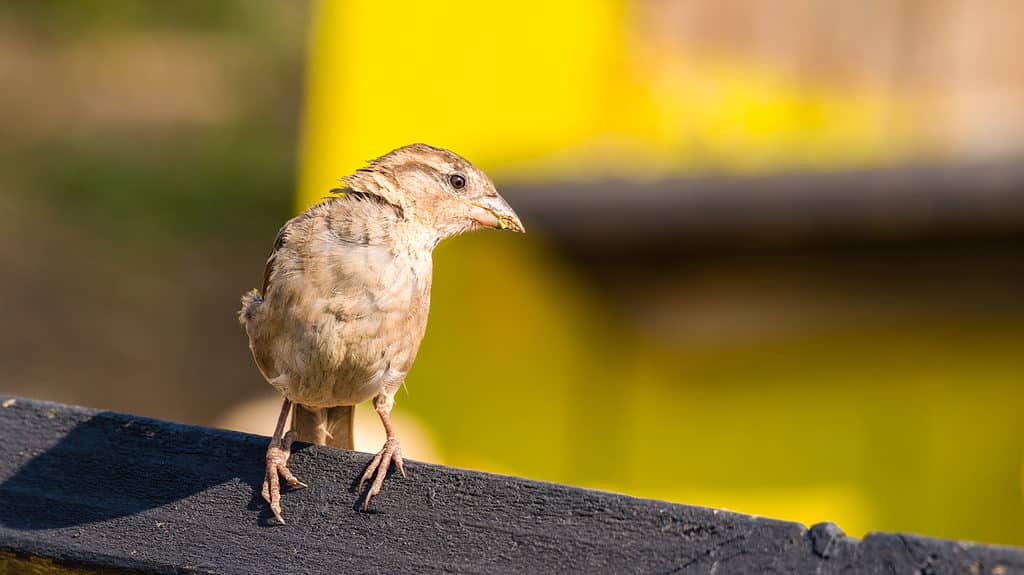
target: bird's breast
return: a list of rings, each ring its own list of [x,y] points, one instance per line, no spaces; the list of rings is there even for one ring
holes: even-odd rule
[[[347,405],[365,401],[393,386],[400,385],[414,360],[425,330],[429,306],[430,264],[401,253],[383,257],[378,252],[358,256],[362,266],[339,277],[333,286],[324,285],[317,295],[304,304],[296,301],[294,337],[299,343],[294,370],[301,373],[290,395],[292,399],[308,405]]]

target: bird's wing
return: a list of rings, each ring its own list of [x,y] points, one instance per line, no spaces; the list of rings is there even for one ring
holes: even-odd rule
[[[360,198],[339,199],[329,204],[318,206],[290,221],[282,228],[266,266],[261,310],[247,327],[254,356],[266,376],[300,374],[313,369],[330,371],[346,364],[353,381],[367,380],[385,368],[390,360],[396,368],[412,360],[416,347],[397,340],[409,331],[422,338],[419,319],[411,330],[402,323],[410,321],[411,310],[425,309],[429,288],[429,257],[424,271],[419,272],[408,265],[396,265],[396,247],[393,232],[399,214],[386,205]],[[387,356],[388,350],[400,350],[409,347],[402,357]]]

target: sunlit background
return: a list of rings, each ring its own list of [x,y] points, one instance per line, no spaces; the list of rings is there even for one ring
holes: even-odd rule
[[[279,400],[255,369],[235,317],[239,295],[257,285],[277,227],[368,159],[415,140],[451,148],[484,168],[523,218],[528,236],[480,232],[437,248],[431,323],[417,363],[397,399],[396,424],[409,458],[801,521],[833,520],[853,536],[883,530],[1024,545],[1024,78],[1024,6],[1013,1],[635,0],[360,2],[65,0],[20,0],[0,7],[0,388],[3,392],[265,434],[272,432]],[[375,452],[383,437],[372,410],[359,412],[357,447]]]

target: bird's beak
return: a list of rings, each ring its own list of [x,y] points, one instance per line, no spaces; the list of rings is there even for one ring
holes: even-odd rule
[[[483,198],[473,203],[473,211],[472,218],[481,225],[486,227],[513,231],[521,233],[526,233],[522,223],[507,202],[499,194]]]

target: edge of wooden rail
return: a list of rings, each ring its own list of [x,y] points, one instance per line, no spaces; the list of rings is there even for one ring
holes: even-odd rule
[[[361,512],[353,484],[370,458],[367,454],[301,444],[295,451],[291,468],[312,487],[285,494],[286,527],[274,525],[259,494],[266,437],[0,395],[0,573],[19,573],[43,565],[56,572],[228,573],[423,572],[611,572],[960,573],[1002,575],[1024,572],[1024,549],[967,543],[900,534],[873,533],[857,541],[829,522],[806,528],[801,524],[409,461],[409,478],[391,477],[369,513]]]

